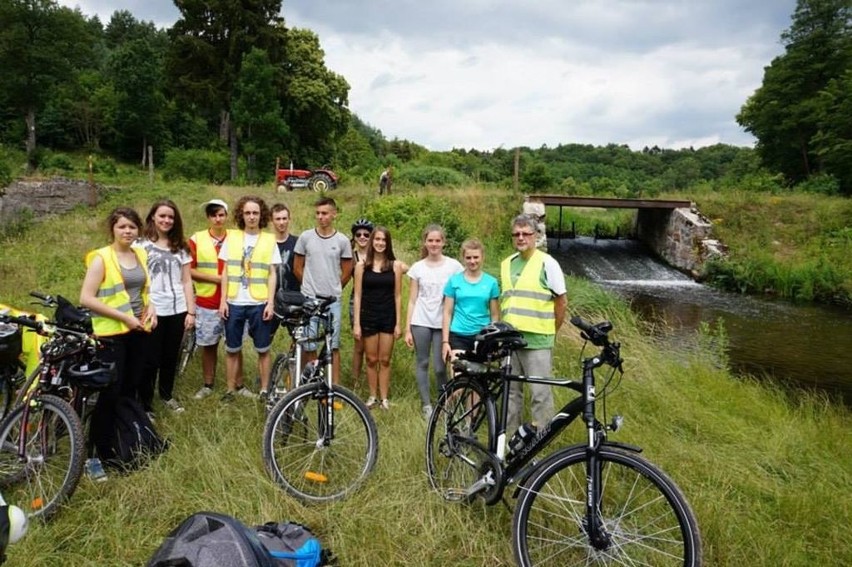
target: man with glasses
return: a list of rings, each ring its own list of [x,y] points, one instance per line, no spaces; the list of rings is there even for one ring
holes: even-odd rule
[[[528,347],[516,351],[513,363],[513,371],[520,374],[544,377],[552,376],[552,352],[557,332],[564,322],[567,306],[565,278],[561,268],[555,259],[536,248],[537,222],[533,216],[519,215],[512,220],[512,233],[513,243],[517,252],[504,260],[501,265],[501,319],[521,331]],[[532,404],[532,422],[534,426],[541,426],[550,420],[555,410],[551,386],[540,384],[529,384]],[[523,384],[514,382],[510,386],[507,428],[507,434],[512,434],[520,425],[523,412],[524,399]]]

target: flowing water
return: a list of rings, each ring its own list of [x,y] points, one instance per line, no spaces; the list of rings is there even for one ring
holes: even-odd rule
[[[723,325],[727,335],[729,364],[733,371],[774,379],[788,385],[823,390],[852,408],[852,311],[840,308],[808,305],[804,306],[723,292],[699,284],[653,257],[641,242],[628,240],[596,240],[580,236],[575,239],[548,242],[549,251],[560,263],[566,273],[590,279],[628,299],[636,313],[668,330],[662,338],[681,344],[688,342],[702,323]]]

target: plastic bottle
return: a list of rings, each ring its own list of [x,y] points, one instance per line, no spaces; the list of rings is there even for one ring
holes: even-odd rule
[[[510,439],[509,443],[510,455],[517,455],[521,450],[537,433],[537,427],[532,423],[523,423],[517,430]]]

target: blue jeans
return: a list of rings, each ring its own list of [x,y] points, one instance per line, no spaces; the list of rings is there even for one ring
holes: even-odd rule
[[[341,300],[339,298],[329,306],[329,310],[333,317],[332,338],[331,344],[332,350],[339,350],[340,345],[341,327]],[[318,317],[312,317],[309,323],[308,336],[312,338],[317,337],[319,333],[320,321]],[[318,342],[305,342],[303,350],[310,352],[318,351]]]
[[[228,303],[228,317],[225,322],[225,349],[227,353],[236,353],[241,351],[245,327],[248,322],[248,332],[253,341],[255,349],[258,353],[265,353],[270,349],[272,338],[272,320],[266,321],[262,319],[265,304],[251,305],[236,305]]]

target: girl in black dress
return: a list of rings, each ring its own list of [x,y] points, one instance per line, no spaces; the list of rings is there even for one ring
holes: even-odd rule
[[[378,406],[385,410],[390,409],[388,400],[390,377],[390,364],[395,340],[401,337],[401,280],[403,272],[403,264],[396,260],[393,252],[391,236],[387,228],[378,226],[372,231],[365,261],[356,265],[354,277],[354,316],[353,335],[356,340],[362,340],[366,359],[366,371],[370,395],[366,404],[371,408]]]

